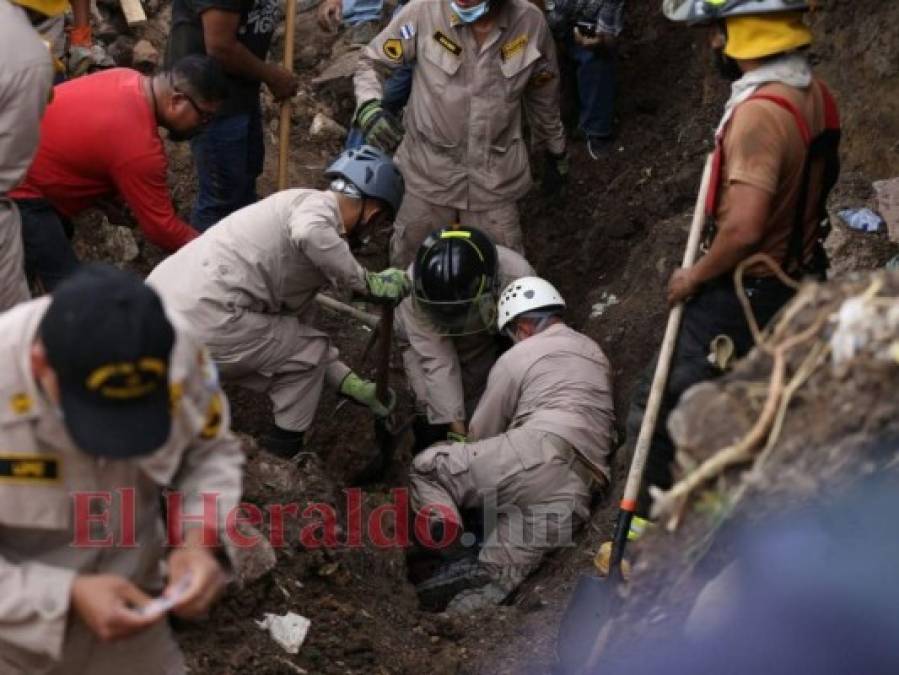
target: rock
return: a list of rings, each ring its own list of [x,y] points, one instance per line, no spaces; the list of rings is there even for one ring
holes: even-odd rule
[[[300,49],[295,59],[295,65],[300,69],[311,69],[315,67],[319,59],[319,54],[317,49],[314,46],[308,45]]]
[[[874,182],[873,185],[877,199],[877,210],[886,222],[890,240],[899,243],[899,176],[891,179],[878,181]]]
[[[151,72],[157,68],[160,62],[160,55],[157,49],[147,40],[141,39],[133,46],[133,63],[134,67],[143,72]]]
[[[341,125],[332,119],[322,113],[316,113],[309,130],[311,137],[340,139],[346,136],[347,130]]]
[[[359,56],[359,49],[349,51],[336,58],[319,76],[313,79],[312,83],[315,87],[329,91],[336,96],[346,95],[352,97],[353,93],[352,79],[356,70]]]
[[[242,588],[269,573],[275,566],[277,562],[277,557],[273,548],[266,537],[254,527],[244,523],[239,523],[237,529],[241,536],[256,540],[255,545],[248,547],[236,546],[234,541],[225,541],[225,547],[229,558],[234,569],[238,586]]]
[[[130,67],[134,62],[134,57],[135,41],[129,37],[124,35],[120,35],[107,47],[107,52],[117,66],[126,67]]]
[[[703,382],[692,387],[685,392],[678,406],[669,416],[667,424],[671,436],[678,448],[678,453],[686,453],[696,462],[702,462],[720,449],[739,440],[749,431],[754,421],[741,401],[729,392],[722,392],[714,382]]]

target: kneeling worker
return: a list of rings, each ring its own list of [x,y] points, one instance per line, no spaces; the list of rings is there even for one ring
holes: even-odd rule
[[[86,266],[57,288],[54,294],[21,304],[0,316],[0,347],[5,355],[0,377],[0,541],[0,671],[6,675],[82,673],[146,675],[187,672],[162,608],[153,611],[149,595],[180,592],[172,611],[181,618],[202,617],[223,588],[226,576],[211,545],[222,542],[224,520],[240,501],[242,450],[229,430],[227,405],[203,346],[171,324],[156,293],[135,276],[109,266]],[[216,520],[183,533],[173,520],[166,551],[161,529],[161,497],[164,487],[181,496],[184,517],[202,514],[207,494],[216,497]]]
[[[337,359],[339,354],[326,334],[309,325],[302,315],[313,309],[315,294],[328,284],[347,288],[382,302],[399,302],[410,290],[405,272],[391,268],[378,273],[367,272],[352,254],[347,239],[360,237],[392,219],[403,197],[403,178],[389,157],[367,145],[344,153],[324,172],[332,181],[329,190],[293,189],[280,192],[231,214],[155,268],[147,280],[165,298],[168,309],[183,319],[207,345],[225,380],[267,393],[273,402],[275,425],[261,441],[269,451],[290,458],[301,449],[305,430],[311,425],[325,379],[344,395],[370,408],[375,415],[387,416],[393,403],[377,400],[374,383],[363,380]]]
[[[484,389],[489,372],[499,355],[499,347],[495,328],[496,302],[501,289],[515,279],[534,274],[534,270],[521,255],[505,247],[495,245],[487,235],[474,227],[443,228],[431,234],[419,248],[414,264],[408,269],[414,286],[412,293],[397,309],[396,326],[407,379],[415,396],[417,412],[413,428],[416,451],[423,450],[436,442],[465,436],[467,422]]]
[[[461,509],[479,508],[494,523],[491,530],[488,520],[477,569],[464,580],[466,587],[448,604],[450,613],[463,613],[502,602],[539,564],[546,552],[567,542],[573,527],[588,519],[592,488],[604,489],[608,482],[607,457],[612,446],[613,410],[609,363],[597,343],[563,324],[564,300],[551,284],[537,277],[525,277],[509,284],[499,298],[497,324],[516,344],[493,365],[485,392],[472,418],[468,441],[436,445],[414,459],[411,475],[413,510],[428,516],[435,539],[461,532]]]

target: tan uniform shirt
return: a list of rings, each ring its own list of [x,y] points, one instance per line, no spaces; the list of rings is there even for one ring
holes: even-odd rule
[[[400,346],[403,350],[406,375],[420,405],[424,405],[430,424],[443,424],[467,420],[466,409],[472,410],[482,392],[488,375],[497,357],[495,333],[484,332],[473,335],[454,337],[439,334],[428,319],[414,305],[410,297],[403,300],[397,308],[396,323]],[[517,278],[536,274],[529,263],[519,254],[502,246],[497,246],[499,281],[499,288],[503,288]],[[408,276],[414,276],[411,265]]]
[[[53,74],[50,56],[46,47],[32,28],[23,11],[5,0],[0,0],[0,311],[29,298],[24,276],[21,237],[21,224],[17,208],[6,196],[23,178],[37,149],[41,117],[50,95]]]
[[[295,189],[279,192],[232,214],[158,265],[146,280],[165,298],[167,309],[189,322],[191,330],[209,346],[217,360],[239,360],[244,343],[251,341],[258,352],[258,342],[267,338],[256,333],[242,335],[240,316],[246,312],[267,315],[298,315],[311,308],[316,293],[329,284],[365,293],[366,289],[365,270],[354,258],[346,241],[335,193],[328,191]],[[296,352],[296,345],[282,345],[271,339],[272,362],[277,362],[275,352],[289,354]]]
[[[528,152],[522,133],[522,106],[526,110],[534,143],[546,143],[552,152],[563,153],[565,144],[559,106],[559,73],[553,40],[542,12],[526,0],[505,0],[496,20],[496,26],[479,50],[470,26],[461,24],[446,0],[414,0],[395,15],[387,27],[362,51],[354,81],[357,104],[382,97],[385,71],[414,62],[413,89],[403,117],[406,134],[395,156],[406,181],[407,191],[429,202],[462,210],[484,210],[520,199],[531,186]]]
[[[611,449],[614,414],[609,363],[601,349],[593,340],[560,322],[518,343],[497,361],[490,374],[487,387],[472,418],[469,430],[469,440],[476,441],[496,436],[510,429],[523,427],[554,434],[564,439],[585,459],[608,478],[609,472],[607,457]]]
[[[123,641],[101,644],[70,608],[70,589],[78,573],[109,573],[123,576],[153,595],[164,586],[159,564],[164,552],[159,503],[161,489],[166,485],[184,494],[184,514],[202,514],[201,494],[218,494],[218,526],[240,498],[243,452],[229,429],[227,403],[203,348],[178,330],[170,365],[170,382],[174,411],[171,433],[164,447],[143,458],[115,461],[90,456],[73,446],[56,408],[44,398],[31,374],[29,351],[50,301],[47,297],[19,305],[0,317],[0,673],[90,673],[94,675],[168,672],[181,659],[164,622]],[[132,524],[137,547],[75,547],[75,493],[106,492],[112,501],[93,505],[108,514],[108,526],[94,520],[86,527],[94,541],[112,535],[118,543],[127,543],[128,523]],[[121,500],[125,489],[134,489],[133,520]]]

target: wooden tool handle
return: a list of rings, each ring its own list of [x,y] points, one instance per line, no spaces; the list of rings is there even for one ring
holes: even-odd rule
[[[291,99],[287,99],[281,102],[279,129],[279,149],[277,185],[279,191],[288,188],[288,154],[290,141]],[[285,0],[285,34],[284,55],[283,66],[292,73],[293,67],[295,31],[296,0]]]
[[[636,504],[652,437],[656,427],[662,398],[667,382],[673,354],[677,339],[684,306],[682,302],[674,306],[670,311],[646,407],[637,439],[621,505],[622,510],[633,512],[636,508]],[[708,192],[711,169],[711,155],[706,161],[687,242],[682,267],[691,267],[697,256],[701,236],[706,198]]]

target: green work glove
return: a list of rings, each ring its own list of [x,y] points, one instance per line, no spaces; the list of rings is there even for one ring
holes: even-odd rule
[[[467,436],[461,433],[453,431],[448,431],[446,437],[449,442],[456,443],[464,443],[468,441]]]
[[[545,156],[544,173],[542,183],[542,189],[545,196],[564,198],[569,175],[569,161],[568,154],[564,153],[557,155],[547,151]]]
[[[400,120],[387,110],[383,108],[380,100],[372,99],[362,104],[357,113],[355,121],[361,131],[366,143],[376,147],[389,154],[393,154],[403,138],[404,129]]]
[[[380,272],[366,272],[366,283],[370,295],[374,300],[396,304],[409,294],[411,287],[411,281],[403,270],[395,268],[388,268]]]
[[[355,372],[350,372],[344,379],[340,387],[340,394],[349,398],[356,402],[369,408],[376,417],[388,417],[393,411],[396,404],[396,396],[394,391],[388,387],[389,400],[386,405],[377,398],[375,383],[361,378]]]

